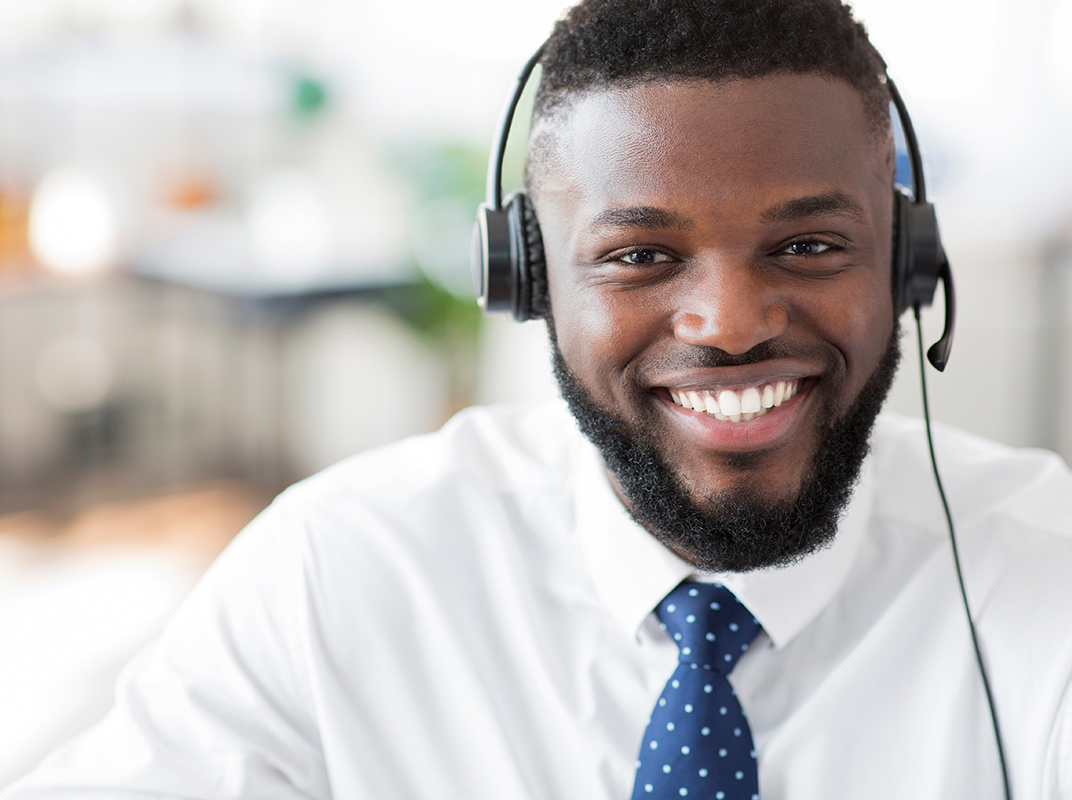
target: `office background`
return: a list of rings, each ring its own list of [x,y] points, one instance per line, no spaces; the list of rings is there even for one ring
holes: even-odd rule
[[[542,324],[480,319],[471,300],[467,244],[494,126],[517,69],[563,9],[561,1],[429,0],[0,0],[0,643],[0,787],[17,777],[54,744],[102,715],[119,667],[152,637],[215,553],[282,487],[357,451],[437,427],[456,410],[473,403],[553,398]],[[958,331],[949,370],[929,380],[935,417],[1011,444],[1049,447],[1072,459],[1072,50],[1071,0],[862,0],[855,4],[913,111],[958,288]],[[890,406],[903,414],[921,413],[912,333]],[[924,319],[928,344],[941,332],[940,300]],[[517,183],[520,146],[507,165]]]

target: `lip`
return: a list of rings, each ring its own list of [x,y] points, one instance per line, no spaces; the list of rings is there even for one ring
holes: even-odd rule
[[[655,387],[653,392],[674,421],[685,428],[691,437],[707,448],[729,452],[749,452],[774,448],[790,437],[809,407],[815,378],[800,376],[800,388],[795,396],[754,419],[740,422],[721,421],[705,413],[684,408],[673,402],[665,386]],[[735,388],[756,383],[734,376],[734,383],[721,380],[716,383],[695,380],[673,385],[675,389],[710,388],[716,385],[720,388]],[[768,380],[772,373],[768,369],[761,380]]]
[[[722,366],[667,373],[648,383],[653,387],[658,386],[680,390],[723,389],[738,389],[753,385],[782,380],[803,380],[816,377],[825,371],[823,367],[794,360],[779,359],[759,362],[738,366]]]

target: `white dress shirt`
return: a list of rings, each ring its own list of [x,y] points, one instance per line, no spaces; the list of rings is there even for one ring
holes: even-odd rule
[[[119,684],[116,709],[98,727],[61,749],[3,799],[145,797],[532,800],[623,800],[631,795],[635,760],[650,712],[677,660],[676,646],[659,627],[651,610],[692,569],[633,522],[613,494],[595,452],[558,405],[540,409],[479,409],[462,413],[441,432],[357,456],[287,491],[234,542],[207,574],[156,644],[136,658]],[[832,546],[788,568],[719,576],[764,626],[730,676],[754,732],[763,800],[983,800],[1002,797],[995,743],[958,593],[947,533],[918,422],[880,419],[865,472]],[[1060,459],[1040,451],[1015,451],[947,429],[938,430],[939,459],[955,519],[967,586],[995,696],[1016,800],[1072,798],[1072,476]]]

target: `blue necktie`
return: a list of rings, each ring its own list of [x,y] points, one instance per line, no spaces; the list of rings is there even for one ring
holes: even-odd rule
[[[761,628],[752,615],[722,584],[703,584],[685,581],[667,595],[656,611],[662,625],[679,645],[679,662],[655,707],[642,742],[632,800],[691,797],[706,800],[758,800],[758,774],[751,733],[741,707],[726,676]]]

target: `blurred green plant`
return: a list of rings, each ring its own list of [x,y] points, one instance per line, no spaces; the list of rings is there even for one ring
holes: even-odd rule
[[[475,344],[482,325],[483,319],[480,309],[472,298],[460,298],[427,278],[422,272],[418,281],[412,284],[386,287],[378,293],[383,305],[402,320],[416,333],[434,347],[453,349]]]
[[[291,96],[291,108],[294,114],[300,117],[310,118],[316,116],[327,107],[329,98],[327,90],[322,81],[310,75],[298,73],[293,76],[293,84]]]
[[[477,206],[482,199],[487,155],[475,145],[454,141],[414,139],[395,143],[388,153],[390,167],[412,191],[416,202],[409,229],[409,257],[419,278],[413,285],[385,289],[382,294],[383,303],[446,360],[450,374],[451,407],[453,411],[472,403],[479,339],[484,320],[473,291],[469,263],[469,240]]]
[[[414,139],[396,143],[389,151],[390,165],[414,188],[425,203],[448,198],[471,205],[475,213],[475,206],[483,199],[487,153],[472,144],[454,141],[433,141]]]

